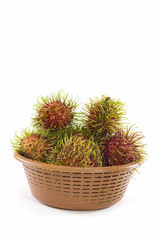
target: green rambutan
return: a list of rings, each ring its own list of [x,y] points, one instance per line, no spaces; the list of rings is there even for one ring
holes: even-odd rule
[[[30,159],[42,162],[46,162],[47,155],[48,155],[53,147],[53,145],[51,141],[47,138],[43,137],[37,133],[31,131],[27,129],[21,132],[20,136],[19,137],[16,133],[15,137],[15,141],[13,142],[12,143],[12,148],[23,156]]]
[[[58,147],[52,150],[50,155],[48,158],[48,163],[52,163],[58,165],[76,167],[95,167],[102,166],[102,157],[101,152],[99,147],[93,140],[89,139],[84,135],[80,133],[77,133],[69,137],[66,137]]]
[[[54,145],[54,146],[58,146],[62,144],[63,141],[73,135],[83,134],[87,139],[89,135],[89,134],[86,128],[80,123],[75,122],[75,124],[70,126],[68,126],[62,129],[55,129],[54,131],[50,131],[42,129],[40,130],[41,136],[46,137],[50,139]]]
[[[53,95],[53,94],[50,96],[45,98],[43,97],[39,100],[37,102],[34,106],[36,111],[36,116],[32,119],[32,123],[35,128],[39,128],[51,131],[56,130],[62,129],[72,124],[76,118],[77,113],[75,111],[78,104],[77,104],[76,100],[71,100],[73,99],[68,100],[68,94],[66,95],[61,91],[59,91],[57,95]]]
[[[145,146],[140,141],[143,137],[140,132],[131,132],[131,128],[128,128],[126,132],[122,130],[119,130],[113,135],[104,143],[103,148],[104,165],[107,166],[119,165],[126,164],[134,162],[138,162],[138,163],[144,160],[145,158],[145,153],[143,147]]]
[[[123,125],[123,121],[122,121],[126,112],[124,108],[124,104],[121,101],[112,99],[110,97],[102,96],[100,100],[98,98],[94,99],[90,99],[90,103],[85,105],[85,108],[83,113],[84,119],[84,125],[88,128],[90,132],[95,138],[98,142],[114,133],[116,129]]]

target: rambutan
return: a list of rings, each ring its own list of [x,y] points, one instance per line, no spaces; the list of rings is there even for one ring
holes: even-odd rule
[[[140,132],[131,132],[131,129],[127,129],[127,131],[120,130],[118,131],[113,135],[104,143],[103,148],[104,165],[107,166],[119,165],[126,164],[134,162],[139,162],[143,161],[145,157],[145,153],[143,149],[144,145],[140,141],[143,137]]]
[[[95,167],[102,166],[102,157],[101,152],[99,147],[95,142],[90,139],[87,139],[85,135],[78,133],[73,135],[68,138],[68,137],[63,140],[62,144],[60,144],[58,148],[53,149],[50,156],[48,158],[48,163],[52,163],[58,165],[66,166],[79,167]]]
[[[15,137],[15,141],[13,142],[12,143],[12,148],[23,156],[30,159],[42,162],[45,162],[48,155],[53,147],[53,145],[51,141],[47,138],[40,136],[40,135],[29,130],[23,130],[21,133],[21,135],[19,137],[16,133]]]
[[[84,125],[88,128],[90,132],[95,138],[98,142],[102,140],[103,138],[107,137],[115,132],[117,128],[118,128],[123,125],[123,121],[122,121],[126,112],[124,108],[124,104],[121,101],[112,99],[110,97],[102,96],[100,100],[98,98],[94,99],[90,99],[90,103],[85,105],[85,108],[83,113],[84,119]]]
[[[71,125],[76,118],[77,113],[75,111],[77,104],[76,100],[71,100],[73,99],[68,100],[68,94],[66,95],[62,92],[58,92],[58,94],[56,95],[52,95],[48,97],[44,98],[45,97],[41,97],[40,101],[39,99],[35,105],[36,114],[34,118],[32,119],[32,123],[35,128],[40,128],[53,131],[53,130],[62,129],[66,127],[67,126]]]

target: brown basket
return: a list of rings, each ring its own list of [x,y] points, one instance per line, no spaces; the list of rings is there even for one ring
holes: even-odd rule
[[[26,158],[15,152],[14,157],[21,162],[22,162],[33,196],[43,203],[54,207],[66,209],[79,210],[84,210],[99,209],[108,207],[119,201],[123,196],[131,177],[132,173],[139,165],[138,163],[133,163],[119,166],[99,167],[81,168],[75,167],[71,167],[59,166],[37,162]]]

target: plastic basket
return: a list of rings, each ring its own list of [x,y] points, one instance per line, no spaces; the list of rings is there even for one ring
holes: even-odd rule
[[[72,167],[60,166],[49,164],[42,163],[28,159],[15,152],[14,155],[16,159],[20,161],[23,165],[28,181],[33,196],[43,203],[54,207],[66,209],[79,210],[83,210],[100,209],[108,207],[112,205],[121,200],[125,192],[133,172],[140,164],[134,163],[123,165],[118,166],[98,167],[92,167],[84,168]]]

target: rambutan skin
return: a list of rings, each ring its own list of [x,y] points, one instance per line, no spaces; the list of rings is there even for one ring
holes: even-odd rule
[[[80,167],[95,167],[102,166],[102,157],[100,149],[97,144],[87,138],[79,133],[78,133],[64,140],[64,141],[60,147],[59,145],[59,150],[55,149],[51,152],[51,154],[48,159],[48,162],[54,164],[63,166]]]
[[[130,129],[125,132],[121,130],[122,131],[118,131],[107,140],[103,145],[103,151],[104,165],[107,166],[121,165],[135,162],[139,162],[143,160],[145,157],[145,153],[143,149],[144,145],[139,141],[142,139],[142,135],[138,132],[130,132]]]

